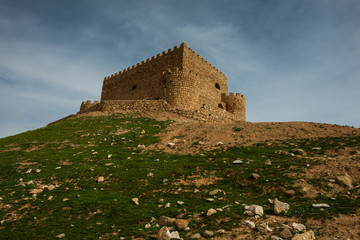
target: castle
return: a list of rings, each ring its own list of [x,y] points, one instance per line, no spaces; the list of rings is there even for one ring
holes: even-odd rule
[[[208,119],[216,121],[216,119],[228,119],[241,121],[245,121],[245,100],[244,96],[238,93],[228,93],[228,81],[226,75],[220,71],[190,48],[187,47],[186,43],[182,43],[179,47],[175,46],[174,48],[160,54],[119,72],[105,78],[103,84],[101,97],[101,101],[86,101],[82,102],[79,113],[97,111],[116,112],[130,110],[149,110],[172,111],[198,119]]]

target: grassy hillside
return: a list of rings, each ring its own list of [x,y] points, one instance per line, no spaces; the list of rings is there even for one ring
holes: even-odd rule
[[[140,118],[128,115],[115,115],[111,117],[93,117],[72,119],[10,137],[0,139],[0,239],[53,239],[60,234],[65,233],[65,239],[90,239],[146,238],[156,235],[160,228],[156,223],[160,216],[178,217],[190,220],[189,231],[181,231],[180,235],[185,238],[188,234],[210,230],[222,229],[229,231],[241,225],[245,217],[243,204],[258,204],[264,207],[266,216],[274,215],[273,208],[268,199],[278,198],[290,204],[290,211],[283,217],[294,218],[306,223],[306,219],[313,218],[327,219],[341,214],[350,215],[356,213],[360,206],[359,186],[339,191],[331,197],[323,193],[313,198],[306,197],[294,183],[303,177],[304,170],[323,163],[315,158],[324,151],[359,146],[360,137],[326,138],[315,140],[289,140],[272,144],[261,143],[249,147],[235,146],[224,151],[221,146],[217,149],[189,155],[164,153],[160,150],[149,150],[148,146],[160,141],[159,133],[164,132],[173,121],[157,121],[147,118]],[[324,191],[328,191],[327,179],[322,176],[304,179],[316,188]],[[279,154],[278,150],[290,152],[294,147],[303,149],[307,153],[307,157]],[[213,197],[214,201],[208,201],[210,190],[222,189],[226,194],[221,193]],[[205,213],[211,208],[220,208],[224,210],[208,218]],[[311,203],[329,203],[330,208],[320,209],[311,207]],[[295,196],[284,196],[284,190],[295,189]],[[239,158],[245,163],[237,165],[231,163]],[[131,198],[139,198],[139,206],[133,203]],[[251,178],[253,172],[261,177],[256,180]],[[271,165],[263,164],[267,159],[271,160]],[[170,203],[170,207],[164,208],[166,203]],[[151,228],[144,228],[150,222]],[[184,202],[181,206],[178,201]]]

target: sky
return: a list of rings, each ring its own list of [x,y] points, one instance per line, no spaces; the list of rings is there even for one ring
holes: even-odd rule
[[[247,120],[251,122],[267,122],[304,121],[336,124],[360,127],[360,1],[354,0],[179,0],[127,0],[59,0],[2,0],[0,4],[0,138],[45,126],[49,123],[79,111],[82,100],[100,100],[103,78],[184,42],[228,76],[229,92],[238,92],[245,95]]]

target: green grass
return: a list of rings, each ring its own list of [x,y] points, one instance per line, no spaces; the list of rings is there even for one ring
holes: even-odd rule
[[[175,217],[181,214],[182,218],[190,219],[191,231],[196,232],[206,229],[230,229],[239,224],[244,217],[242,204],[259,204],[264,207],[266,214],[273,214],[272,207],[266,200],[276,197],[290,204],[292,209],[285,215],[306,218],[310,217],[328,218],[341,213],[350,214],[360,207],[359,196],[350,197],[342,193],[333,200],[321,196],[313,201],[298,194],[292,198],[284,197],[283,190],[290,189],[298,177],[305,167],[320,163],[304,158],[298,158],[276,154],[277,149],[289,151],[296,146],[316,156],[317,152],[310,149],[315,146],[330,149],[356,145],[360,142],[360,138],[349,137],[345,138],[320,139],[316,141],[289,141],[270,146],[259,144],[249,147],[236,146],[225,150],[210,151],[192,155],[169,154],[159,151],[136,148],[141,144],[147,146],[161,141],[158,134],[164,131],[172,121],[159,122],[152,119],[123,115],[115,115],[110,117],[79,118],[61,122],[36,130],[1,139],[0,144],[0,219],[5,221],[0,225],[0,239],[53,239],[57,234],[65,233],[67,239],[117,239],[121,237],[146,237],[156,234],[160,228],[153,225],[148,229],[143,228],[154,216],[157,220],[161,215]],[[208,191],[219,188],[227,192],[223,200],[206,201]],[[38,185],[59,185],[53,190],[45,189],[34,198],[29,192]],[[197,188],[192,182],[195,178],[216,178],[215,184],[203,185]],[[204,217],[208,208],[219,208],[228,205],[232,206],[210,217]],[[323,211],[311,207],[312,201],[328,203],[332,207]],[[164,203],[171,202],[171,208],[158,208],[158,199],[164,199]],[[324,179],[309,179],[310,184],[322,187]],[[232,161],[239,158],[243,159],[244,165],[233,165]],[[258,180],[249,179],[252,172],[261,175]],[[140,205],[136,206],[130,200],[135,197],[139,198]],[[102,184],[96,181],[99,176],[104,176],[105,180]],[[271,159],[272,166],[263,165],[266,159]],[[126,130],[120,135],[113,134],[119,129]],[[193,220],[193,215],[200,215],[201,220]],[[190,183],[186,185],[180,183],[181,179]],[[184,205],[178,206],[176,201],[183,201]],[[150,172],[155,176],[150,178],[146,176]],[[200,193],[194,193],[195,188],[199,189]],[[25,162],[34,164],[24,166]],[[48,200],[49,196],[53,196],[53,200]],[[61,165],[65,162],[72,165]],[[64,197],[70,200],[64,202]]]

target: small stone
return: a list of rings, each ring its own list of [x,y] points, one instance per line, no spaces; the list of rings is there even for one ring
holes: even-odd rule
[[[141,144],[136,147],[138,148],[145,149],[146,147],[147,146]]]
[[[103,176],[99,176],[97,180],[98,183],[100,183],[104,182],[104,177]]]
[[[220,146],[224,144],[222,142],[218,142],[218,144],[217,142],[215,146]]]
[[[291,189],[292,190],[288,190],[284,191],[284,195],[290,197],[291,197],[295,195],[295,191]]]
[[[315,240],[315,236],[313,231],[311,230],[309,231],[301,234],[297,234],[291,239],[294,240]]]
[[[182,205],[185,203],[182,201],[177,201],[177,204],[181,206]]]
[[[62,234],[60,234],[55,237],[60,239],[65,237],[65,233],[60,233]]]
[[[211,237],[214,236],[214,232],[209,230],[205,230],[202,235],[204,236],[202,237],[209,238]]]
[[[174,218],[170,218],[165,216],[161,216],[159,219],[159,222],[160,226],[172,226],[175,219]]]
[[[144,134],[147,132],[144,130],[143,130],[139,133]]]
[[[237,164],[243,164],[243,161],[241,160],[235,160],[231,163],[234,164],[236,165]]]
[[[225,230],[224,229],[220,229],[216,231],[216,233],[223,234],[225,233]]]
[[[63,202],[69,201],[69,198],[65,198],[64,197]]]
[[[280,237],[285,238],[283,239],[288,239],[292,237],[293,235],[289,229],[290,228],[284,228],[280,233]]]
[[[180,235],[179,235],[178,231],[174,231],[170,233],[170,239],[180,239]]]
[[[194,188],[194,193],[199,193],[200,191],[201,190],[195,189]]]
[[[251,228],[254,229],[256,227],[255,223],[249,220],[245,220],[247,221],[244,221],[245,225],[246,225]]]
[[[328,208],[331,206],[325,203],[320,203],[318,204],[312,204],[312,207],[317,208]]]
[[[258,224],[257,227],[258,231],[264,234],[268,234],[266,233],[271,232],[273,231],[270,227],[269,229],[268,223],[261,223],[263,224]]]
[[[250,216],[252,216],[256,215],[263,216],[263,208],[261,206],[257,205],[251,205],[249,206],[245,206],[245,210],[247,210],[243,213]]]
[[[30,192],[32,194],[38,194],[44,191],[42,190],[44,189],[35,189]]]
[[[151,226],[150,222],[149,224],[148,222],[145,226],[145,229],[152,227]]]
[[[216,210],[211,208],[211,209],[208,210],[206,215],[209,216],[210,216],[217,213],[217,211]]]
[[[110,154],[106,157],[108,157],[109,160],[112,156],[112,154]]]
[[[167,144],[167,147],[171,148],[175,147],[175,143],[173,143],[171,142]]]
[[[56,170],[61,169],[61,166],[59,166],[54,169]]]
[[[218,212],[222,212],[224,210],[221,208],[217,208],[216,211]]]
[[[273,234],[270,238],[270,240],[284,240],[282,238],[274,235]]]
[[[293,153],[297,155],[305,155],[306,154],[304,150],[296,148],[293,148],[291,151],[291,153]]]
[[[251,178],[256,180],[260,178],[260,175],[256,174],[257,173],[252,173],[251,176]]]
[[[267,159],[264,164],[268,166],[272,165],[271,164],[271,160],[269,159]]]
[[[345,175],[341,176],[337,176],[336,178],[336,182],[340,184],[349,188],[353,188],[352,181],[352,179],[346,172]]]
[[[274,212],[275,214],[279,214],[283,212],[286,213],[289,211],[290,207],[290,205],[284,202],[279,201],[276,197],[273,202],[274,202]]]
[[[164,201],[164,199],[161,199],[157,202],[159,203],[163,203]]]
[[[41,171],[41,169],[36,169],[36,173],[40,173]]]
[[[165,204],[164,208],[169,208],[171,205],[169,202]]]
[[[49,196],[48,199],[50,202],[53,198],[53,196]]]
[[[202,236],[198,233],[194,234],[189,238],[192,239],[200,239],[201,237]]]
[[[302,224],[298,223],[294,223],[293,222],[292,227],[296,232],[304,232],[306,230],[306,226]]]
[[[158,233],[157,238],[159,240],[170,240],[170,233],[169,229],[165,226],[161,228]]]
[[[139,205],[139,199],[137,198],[133,198],[132,201],[135,205]]]
[[[178,230],[183,230],[187,228],[189,223],[188,220],[182,219],[175,219],[173,223]]]
[[[154,174],[150,172],[150,173],[147,174],[147,177],[153,177],[154,175]]]
[[[225,192],[223,190],[219,189],[216,189],[209,192],[210,197],[211,196],[215,195],[219,193],[223,193],[225,196]]]
[[[213,202],[215,200],[212,198],[207,198],[206,200],[210,202]]]

